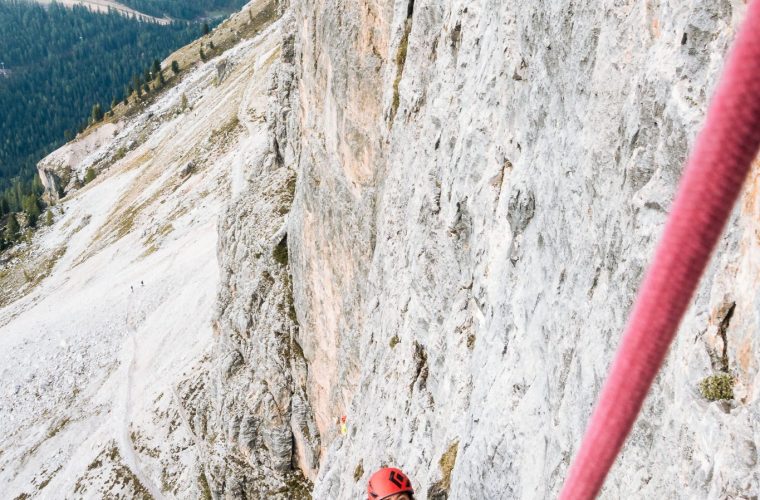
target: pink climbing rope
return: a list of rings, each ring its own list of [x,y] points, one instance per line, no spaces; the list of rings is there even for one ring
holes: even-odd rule
[[[652,264],[643,282],[620,346],[579,450],[571,467],[560,496],[562,500],[593,499],[599,491],[639,412],[650,386],[660,367],[733,207],[760,144],[760,0],[749,2],[745,21],[727,61],[722,80],[714,96],[703,128],[687,163],[684,175]]]

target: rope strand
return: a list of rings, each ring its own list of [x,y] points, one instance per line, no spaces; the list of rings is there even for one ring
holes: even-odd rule
[[[652,264],[642,284],[622,341],[579,450],[572,465],[560,496],[562,500],[592,499],[597,495],[639,412],[648,391],[661,366],[680,323],[729,216],[760,145],[760,0],[749,3],[744,23],[725,66],[722,80],[714,96],[704,125],[687,163],[682,181]]]

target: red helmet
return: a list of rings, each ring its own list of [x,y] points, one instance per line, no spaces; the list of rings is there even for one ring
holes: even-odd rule
[[[368,496],[368,500],[381,500],[395,494],[404,493],[414,493],[411,482],[407,476],[398,468],[382,468],[376,472],[370,477],[367,488]]]

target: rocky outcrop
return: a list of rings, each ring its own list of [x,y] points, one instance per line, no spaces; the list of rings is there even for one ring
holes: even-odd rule
[[[295,191],[296,175],[292,168],[293,154],[284,131],[289,111],[282,103],[287,103],[293,80],[292,37],[286,36],[277,62],[269,71],[269,88],[251,87],[246,90],[240,117],[241,123],[258,124],[249,126],[250,143],[242,142],[239,153],[242,185],[233,189],[233,197],[220,220],[218,251],[222,275],[214,327],[217,336],[211,370],[204,377],[205,390],[198,393],[186,404],[196,412],[197,426],[210,451],[205,473],[214,498],[307,498],[318,466],[320,439],[306,392],[307,366],[298,338],[299,324],[295,314],[289,264],[287,223]]]
[[[45,196],[48,202],[54,202],[60,199],[73,189],[83,185],[86,170],[101,162],[109,160],[113,162],[121,158],[113,158],[115,150],[111,151],[110,147],[123,127],[123,123],[107,123],[94,129],[90,129],[75,140],[50,154],[38,163],[37,168],[39,177],[45,189]]]

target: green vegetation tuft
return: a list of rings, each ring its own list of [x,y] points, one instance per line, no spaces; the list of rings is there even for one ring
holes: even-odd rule
[[[734,380],[732,376],[726,373],[718,373],[704,378],[699,384],[699,390],[702,396],[709,401],[726,400],[734,398],[733,390]]]
[[[473,350],[475,345],[476,340],[476,336],[472,333],[467,336],[467,347],[469,350]]]
[[[440,480],[432,485],[428,492],[428,498],[432,500],[440,500],[448,498],[451,481],[452,472],[455,465],[458,452],[458,442],[454,441],[449,447],[445,453],[440,457],[439,464],[442,476]]]
[[[357,482],[362,478],[364,474],[363,461],[360,460],[360,461],[356,467],[354,473],[354,480]]]
[[[211,500],[213,499],[208,481],[205,472],[201,472],[198,478],[199,487],[200,487],[203,500]]]
[[[391,349],[393,349],[400,343],[400,339],[398,335],[394,335],[390,340],[389,345]]]
[[[439,465],[442,472],[442,482],[446,489],[448,489],[450,485],[452,471],[455,465],[458,452],[458,442],[453,442],[439,460]]]
[[[287,235],[276,245],[272,252],[272,255],[276,262],[278,262],[282,267],[287,267],[288,263],[288,258]]]
[[[397,70],[395,79],[393,85],[393,97],[391,109],[391,122],[393,122],[395,118],[400,102],[399,87],[403,72],[407,56],[409,37],[411,30],[411,20],[407,19],[405,22],[404,31],[398,49],[395,62]]]
[[[97,175],[95,171],[92,167],[88,167],[86,171],[84,180],[85,184],[89,184],[91,182],[95,179]]]

